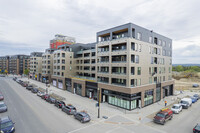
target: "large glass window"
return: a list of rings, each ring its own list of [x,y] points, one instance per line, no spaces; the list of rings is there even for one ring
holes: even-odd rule
[[[113,96],[109,96],[108,103],[119,107],[124,108],[129,110],[130,109],[132,108],[132,109],[137,106],[135,105],[134,104],[135,103],[132,103],[133,105],[131,105],[131,108],[130,107],[130,101],[125,99],[120,98]]]
[[[138,75],[141,75],[141,67],[138,67]]]
[[[139,55],[136,55],[135,58],[135,63],[139,63]]]
[[[153,90],[154,89],[145,91],[144,104],[145,106],[149,105],[153,103]]]
[[[79,95],[82,95],[82,85],[77,83],[74,83],[75,93]]]
[[[152,37],[150,35],[149,39],[149,43],[152,43]]]
[[[160,88],[156,88],[156,101],[160,101],[161,97],[161,88],[159,87]]]
[[[138,32],[137,35],[137,39],[140,40],[141,40],[142,36],[142,34]]]

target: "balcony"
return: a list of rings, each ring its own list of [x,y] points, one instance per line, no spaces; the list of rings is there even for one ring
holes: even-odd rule
[[[127,50],[126,45],[126,43],[121,44],[113,45],[112,46],[112,52],[120,51],[124,51]]]
[[[77,78],[86,79],[90,80],[94,80],[96,79],[92,77],[82,76],[74,76]]]
[[[110,72],[106,71],[98,71],[98,73],[108,74]]]
[[[98,77],[97,81],[100,82],[105,83],[109,83],[109,78],[107,77]]]
[[[126,79],[122,79],[112,78],[112,84],[116,85],[125,86],[126,86]]]
[[[126,55],[119,55],[117,56],[112,56],[112,63],[126,63]]]

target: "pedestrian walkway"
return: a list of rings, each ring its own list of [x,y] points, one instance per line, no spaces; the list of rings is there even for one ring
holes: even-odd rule
[[[177,95],[171,96],[166,97],[160,101],[140,109],[136,109],[131,111],[126,111],[128,110],[123,109],[110,105],[107,103],[101,103],[100,112],[101,119],[97,118],[98,114],[98,108],[94,105],[98,102],[95,100],[80,96],[67,91],[63,90],[57,88],[52,85],[50,85],[49,90],[50,91],[65,98],[66,100],[65,99],[66,104],[71,104],[75,106],[78,110],[79,111],[86,110],[90,115],[93,122],[96,122],[104,120],[108,122],[109,124],[109,122],[122,123],[118,120],[120,119],[114,119],[112,118],[113,116],[119,115],[127,119],[127,120],[122,122],[127,123],[138,123],[136,122],[143,123],[147,123],[151,121],[150,117],[147,116],[149,116],[156,112],[165,107],[165,102],[163,101],[167,101],[167,105],[169,106],[175,102],[178,100],[176,99],[180,99],[188,95],[192,96],[194,93],[195,92],[190,92],[178,93]],[[40,87],[45,89],[47,85],[38,81],[26,78],[22,78],[23,81],[28,81]],[[102,116],[106,116],[108,117],[108,119],[104,119],[103,120]]]

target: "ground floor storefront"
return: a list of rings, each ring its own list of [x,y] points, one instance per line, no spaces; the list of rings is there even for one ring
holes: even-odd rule
[[[129,88],[107,84],[90,81],[74,78],[70,78],[60,79],[53,77],[52,78],[52,85],[58,87],[59,89],[63,89],[80,96],[87,97],[91,99],[98,100],[99,98],[101,102],[106,102],[112,105],[128,110],[133,110],[137,108],[141,108],[152,104],[159,101],[163,98],[167,96],[173,95],[174,89],[173,87],[174,81],[166,82],[164,83],[154,84],[143,86],[131,88]]]
[[[55,77],[53,76],[51,77],[52,85],[60,89],[65,90],[66,90],[65,79],[66,78],[59,77]]]

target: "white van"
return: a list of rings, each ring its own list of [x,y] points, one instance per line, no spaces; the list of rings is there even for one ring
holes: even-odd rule
[[[190,98],[183,98],[182,100],[181,98],[180,104],[181,104],[183,108],[187,109],[188,108],[192,105],[192,99]]]

